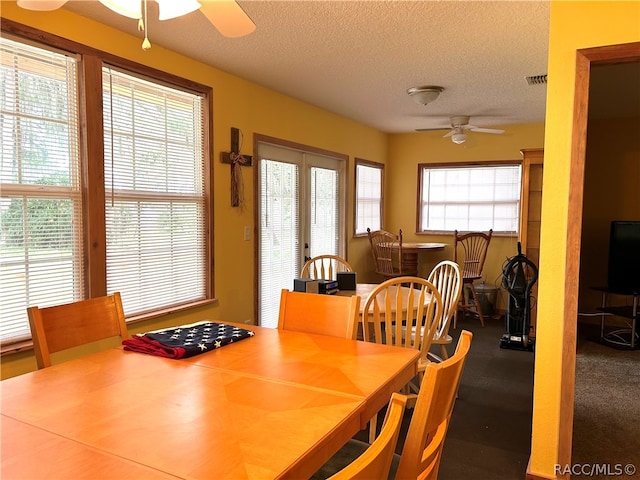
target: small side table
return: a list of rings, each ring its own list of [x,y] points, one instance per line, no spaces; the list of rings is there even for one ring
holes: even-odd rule
[[[639,317],[640,295],[640,291],[627,291],[613,290],[606,287],[594,287],[593,289],[602,292],[602,301],[601,305],[598,309],[601,313],[601,341],[606,344],[616,347],[635,349],[640,346],[640,339],[637,327],[637,321]],[[631,320],[630,327],[617,329],[609,332],[605,332],[605,319],[608,314],[627,318]],[[631,306],[608,306],[608,295],[617,295],[632,296],[633,300]]]

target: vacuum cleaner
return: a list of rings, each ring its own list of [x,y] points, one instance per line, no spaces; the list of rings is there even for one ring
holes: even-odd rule
[[[538,267],[522,253],[520,241],[517,245],[518,254],[508,259],[502,269],[502,286],[509,296],[505,316],[505,331],[500,340],[500,347],[533,351],[534,347],[534,340],[530,335],[531,324],[530,326],[532,305],[531,298],[531,291],[538,277]]]

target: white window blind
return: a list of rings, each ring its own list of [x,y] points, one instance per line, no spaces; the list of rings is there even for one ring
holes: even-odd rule
[[[374,230],[378,230],[382,228],[382,177],[383,169],[382,165],[377,166],[360,163],[356,163],[356,216],[355,235],[367,234],[367,228]]]
[[[261,202],[260,217],[260,274],[262,279],[260,291],[260,325],[276,329],[278,320],[280,292],[284,288],[292,288],[293,279],[297,277],[300,269],[299,260],[299,204],[300,200],[299,183],[299,166],[295,164],[271,160],[262,158],[260,162]]]
[[[203,100],[201,96],[148,81],[105,67],[103,71],[107,258],[107,291],[120,291],[126,315],[140,314],[154,309],[182,304],[206,298],[206,234],[204,174],[204,141]]]
[[[315,167],[311,167],[310,172],[311,176],[310,183],[310,216],[309,223],[310,245],[309,256],[313,257],[324,254],[339,254],[339,230],[340,225],[339,218],[339,174],[337,170]]]
[[[2,140],[0,155],[0,304],[0,341],[7,343],[29,338],[30,333],[26,311],[27,306],[48,306],[83,299],[82,209],[80,184],[77,74],[76,57],[16,42],[5,37],[0,39],[0,125]]]
[[[421,209],[419,231],[486,231],[493,228],[494,232],[509,233],[518,233],[521,184],[521,165],[512,165],[499,165],[448,167],[430,167],[424,164],[421,168],[420,203]]]

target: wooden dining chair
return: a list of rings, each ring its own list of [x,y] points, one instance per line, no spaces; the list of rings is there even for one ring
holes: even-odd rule
[[[284,288],[281,293],[278,328],[282,330],[288,330],[346,338],[355,339],[360,315],[360,297],[356,295],[348,296],[341,296],[290,291]]]
[[[433,480],[437,479],[441,456],[447,431],[452,414],[464,366],[473,336],[471,332],[462,330],[454,355],[440,363],[431,363],[427,365],[420,390],[412,415],[395,476],[395,480]]]
[[[438,322],[437,327],[432,342],[432,346],[440,345],[441,355],[439,356],[429,351],[429,357],[437,361],[441,361],[448,357],[447,345],[452,344],[452,338],[449,334],[449,328],[458,305],[462,290],[462,280],[460,270],[458,264],[449,260],[445,260],[438,263],[429,274],[428,279],[438,290],[441,295],[443,304],[442,315]]]
[[[353,272],[353,269],[349,263],[342,257],[335,255],[330,255],[319,255],[308,260],[304,265],[301,271],[300,278],[307,278],[319,280],[336,280],[338,272]]]
[[[397,393],[393,393],[390,400],[380,434],[376,439],[362,454],[341,470],[329,477],[328,480],[359,480],[386,479],[388,476],[402,424],[407,398]]]
[[[371,231],[368,227],[367,231],[376,273],[383,276],[386,279],[401,276],[413,276],[417,275],[417,271],[407,271],[403,263],[402,232],[400,228],[398,235],[384,230]]]
[[[418,365],[418,380],[428,361],[427,357],[443,308],[442,298],[436,287],[429,281],[421,277],[403,276],[384,281],[371,291],[365,301],[360,320],[361,324],[362,338],[366,341],[420,350],[420,357]],[[369,433],[370,443],[375,439],[377,422],[377,415],[370,420]],[[410,394],[410,385],[406,386],[403,393]]]
[[[34,306],[27,308],[28,317],[34,346],[36,362],[39,369],[51,366],[51,354],[71,348],[104,339],[119,336],[121,340],[129,338],[119,291],[110,295],[98,297],[62,305],[41,308]]]
[[[468,286],[470,291],[471,296],[468,303],[465,299],[464,291],[458,309],[463,312],[470,311],[474,311],[478,316],[483,327],[484,325],[484,318],[481,309],[480,303],[474,287],[474,282],[482,278],[482,272],[486,257],[488,248],[492,235],[492,229],[486,233],[482,232],[469,232],[461,234],[456,230],[454,233],[454,261],[460,266],[462,275],[463,287]],[[454,328],[456,328],[457,312],[454,315]]]

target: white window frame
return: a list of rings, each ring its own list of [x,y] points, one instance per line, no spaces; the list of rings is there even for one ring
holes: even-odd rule
[[[363,236],[367,235],[367,227],[373,231],[378,230],[383,228],[384,172],[384,164],[366,160],[359,158],[355,158],[355,181],[354,204],[354,236]]]
[[[418,164],[417,233],[450,233],[454,231],[487,231],[492,228],[495,234],[518,235],[521,196],[522,166],[520,161],[505,161],[468,164]]]

